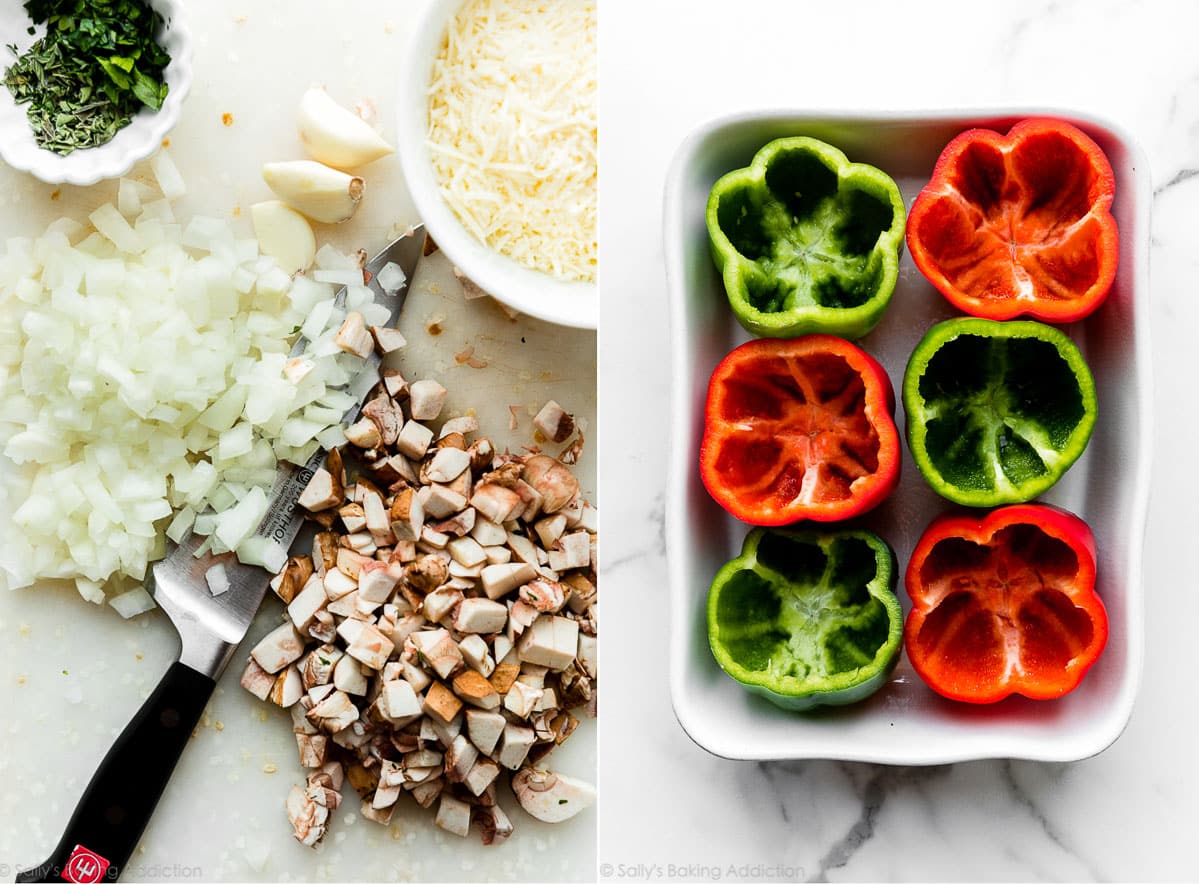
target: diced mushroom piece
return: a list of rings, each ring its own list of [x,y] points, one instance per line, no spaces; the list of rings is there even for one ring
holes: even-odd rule
[[[452,742],[445,752],[445,775],[448,782],[463,782],[480,755],[477,749],[464,734],[459,734]]]
[[[579,633],[576,657],[578,663],[589,677],[594,678],[598,675],[598,643],[596,637]]]
[[[331,472],[323,467],[315,472],[298,499],[298,504],[311,512],[319,512],[327,510],[342,503],[344,491],[339,478],[334,477]]]
[[[452,684],[454,693],[467,703],[475,707],[489,710],[499,708],[502,699],[487,679],[474,669],[467,669],[454,677]]]
[[[467,501],[464,496],[444,485],[429,485],[421,488],[419,494],[424,510],[431,518],[442,519],[453,515],[466,507]]]
[[[404,754],[404,766],[409,768],[420,767],[431,767],[435,768],[442,765],[444,758],[443,753],[435,751],[431,749],[420,749]]]
[[[567,589],[564,585],[555,581],[540,579],[536,579],[521,587],[519,591],[519,600],[532,607],[540,613],[558,613],[566,603]]]
[[[468,507],[448,519],[444,519],[430,524],[436,531],[456,537],[463,537],[469,535],[476,522],[476,510]]]
[[[484,568],[481,577],[484,593],[491,599],[498,599],[537,577],[537,573],[532,565],[523,562],[495,565],[489,565]]]
[[[406,398],[408,394],[408,384],[399,371],[393,368],[385,368],[382,373],[382,384],[384,389],[393,400],[399,402]]]
[[[469,568],[481,565],[486,562],[486,555],[482,546],[472,537],[458,537],[448,542],[447,549],[453,559],[463,566]]]
[[[444,787],[444,780],[439,777],[432,780],[427,780],[413,787],[410,793],[418,804],[425,809],[429,808],[441,793]]]
[[[499,805],[477,806],[474,811],[474,819],[481,829],[482,837],[482,842],[486,847],[505,840],[511,835],[514,825]]]
[[[323,583],[326,592],[330,600],[337,600],[357,589],[357,580],[335,566],[326,572]]]
[[[366,627],[366,623],[361,620],[350,618],[339,623],[336,629],[336,633],[347,646],[356,640]]]
[[[567,519],[561,512],[545,517],[535,523],[534,528],[543,546],[547,548],[552,547],[565,530],[567,526]]]
[[[350,503],[341,507],[338,512],[340,518],[346,531],[351,534],[359,532],[366,528],[365,512],[361,504],[355,503]]]
[[[505,564],[510,562],[512,558],[512,553],[509,548],[502,546],[483,547],[486,558],[488,564]]]
[[[370,331],[375,343],[376,348],[383,356],[397,351],[406,345],[406,341],[402,334],[396,329],[382,326],[371,326]]]
[[[471,457],[471,470],[473,475],[478,475],[491,467],[495,456],[495,447],[489,438],[481,438],[472,443],[467,450]]]
[[[318,843],[326,833],[330,816],[340,803],[340,797],[336,788],[331,785],[329,776],[321,771],[317,771],[309,775],[306,787],[294,785],[289,793],[286,803],[287,816],[293,827],[294,838],[307,846],[312,846]]]
[[[276,680],[275,676],[267,672],[252,656],[248,661],[240,681],[240,685],[260,700],[266,701],[270,694]]]
[[[519,666],[514,653],[515,644],[505,635],[497,635],[493,640],[493,655],[498,663],[516,663],[518,670]],[[511,655],[512,660],[506,659]]]
[[[455,433],[464,436],[477,432],[479,429],[479,420],[473,415],[467,415],[459,417],[452,418],[444,422],[438,437],[442,439]]]
[[[368,401],[363,407],[361,413],[363,417],[374,422],[379,432],[382,444],[389,446],[396,443],[403,425],[403,416],[401,410],[387,394],[383,393]]]
[[[352,548],[340,547],[337,552],[336,565],[337,569],[351,578],[357,581],[363,567],[373,561],[371,557],[358,552]]]
[[[444,725],[451,724],[462,710],[464,704],[457,696],[440,682],[434,682],[426,694],[423,705],[423,710],[434,719]]]
[[[265,672],[274,674],[296,660],[304,653],[304,640],[291,623],[287,622],[268,633],[251,651],[251,656]]]
[[[405,488],[396,494],[390,509],[390,528],[395,538],[400,541],[414,541],[420,538],[425,519],[424,508],[416,491],[412,488]]]
[[[546,675],[549,671],[547,667],[525,662],[521,666],[521,671],[517,681],[534,688],[540,689],[544,687]]]
[[[293,383],[298,385],[315,367],[315,361],[308,357],[295,357],[287,360],[283,366],[283,376]]]
[[[345,729],[358,719],[359,713],[347,694],[342,691],[334,690],[312,708],[307,714],[309,718],[329,733],[335,734]]]
[[[467,665],[485,677],[489,677],[495,669],[495,663],[489,651],[486,641],[479,634],[471,634],[459,641],[459,648]]]
[[[542,712],[555,710],[559,707],[559,702],[555,691],[552,687],[548,687],[543,690],[542,696],[534,708],[534,712]]]
[[[333,683],[336,689],[354,695],[363,696],[367,693],[368,685],[366,676],[357,660],[350,656],[342,656],[334,667],[333,672]]]
[[[342,350],[362,358],[369,356],[373,348],[373,339],[366,327],[364,317],[358,311],[349,311],[341,327],[334,337],[334,343]]]
[[[418,561],[405,566],[404,579],[410,586],[419,592],[424,593],[430,592],[443,584],[448,576],[448,567],[444,561],[434,556],[426,555]]]
[[[447,447],[438,450],[427,467],[426,474],[429,481],[437,483],[448,483],[455,479],[468,469],[470,464],[470,458],[466,451],[455,448]]]
[[[298,702],[305,692],[298,667],[294,665],[289,665],[277,676],[269,696],[269,700],[280,707],[288,708]]]
[[[328,570],[335,568],[336,564],[337,544],[337,535],[331,532],[319,532],[314,536],[312,558],[315,572],[324,579]]]
[[[428,718],[430,727],[439,743],[444,747],[448,747],[461,732],[463,721],[463,717],[460,713],[446,724],[434,718]]]
[[[425,596],[422,607],[421,612],[430,622],[439,623],[459,604],[463,602],[463,596],[462,592],[447,586],[443,586]]]
[[[569,465],[573,465],[577,463],[581,456],[585,441],[585,437],[582,429],[579,429],[574,440],[565,448],[560,453],[558,458],[561,463]]]
[[[435,820],[437,826],[451,833],[464,837],[468,835],[469,831],[471,811],[470,805],[463,801],[454,797],[443,791],[440,797],[440,801]]]
[[[491,756],[508,722],[500,712],[472,708],[465,711],[467,733],[471,741],[482,754]]]
[[[535,732],[530,728],[507,722],[504,728],[498,752],[495,758],[502,766],[511,770],[518,770],[524,762],[529,750],[536,741]]]
[[[422,704],[411,684],[402,680],[384,682],[376,703],[377,710],[399,728],[419,719],[422,711]]]
[[[564,617],[539,617],[522,635],[517,647],[518,656],[523,661],[545,666],[553,670],[562,670],[574,660],[577,652],[579,627],[577,621]]]
[[[401,793],[403,789],[399,786],[385,786],[381,784],[376,790],[372,799],[370,806],[374,809],[378,810],[387,808],[393,806]]]
[[[585,531],[580,531],[561,537],[560,542],[561,550],[549,550],[549,567],[556,571],[561,571],[587,567],[590,562],[590,535]]]
[[[512,777],[512,789],[523,809],[538,820],[549,823],[561,822],[571,818],[594,803],[597,794],[595,787],[581,780],[562,774],[531,768],[525,768]]]
[[[300,765],[306,768],[317,768],[324,764],[327,758],[328,748],[328,736],[320,734],[295,733]]]
[[[486,518],[476,518],[469,534],[485,548],[504,545],[507,540],[507,533],[503,526]],[[468,512],[478,512],[472,507]]]
[[[388,509],[385,505],[381,496],[375,493],[369,493],[364,498],[362,504],[366,518],[367,528],[376,544],[380,546],[389,546],[396,542],[391,527]]]
[[[446,629],[439,629],[416,634],[413,638],[418,640],[418,646],[421,656],[441,679],[447,679],[465,663],[455,641]]]
[[[399,434],[396,445],[400,454],[412,460],[419,460],[424,457],[433,438],[433,432],[423,424],[414,419],[405,423]]]
[[[363,566],[359,574],[358,589],[360,597],[372,602],[383,603],[389,599],[397,584],[399,577],[398,566],[390,565],[380,562],[372,562]]]
[[[479,758],[471,768],[462,782],[472,794],[479,796],[496,780],[500,772],[500,767],[494,762],[485,758]]]
[[[520,672],[520,665],[516,663],[501,663],[497,664],[496,668],[489,680],[499,694],[507,694],[516,681]]]
[[[574,432],[575,424],[573,417],[564,411],[556,401],[550,399],[533,419],[534,426],[541,432],[546,439],[555,443],[563,442]]]
[[[347,648],[347,653],[373,670],[381,670],[394,649],[394,645],[392,641],[382,634],[374,624],[366,624]]]
[[[542,689],[531,687],[519,681],[515,681],[504,696],[504,708],[520,718],[528,718],[532,713],[542,694]]]
[[[322,581],[314,573],[303,588],[293,599],[287,608],[288,615],[297,630],[306,630],[318,611],[322,609],[329,600]]]
[[[513,490],[493,483],[482,483],[476,487],[469,502],[479,513],[492,522],[499,524],[509,521],[522,503],[519,494]]]
[[[548,515],[557,512],[575,498],[579,490],[578,481],[567,467],[547,455],[535,455],[526,459],[524,465],[524,478],[542,497],[541,511]]]
[[[344,653],[334,645],[323,644],[310,651],[306,656],[300,668],[301,676],[305,689],[309,690],[315,686],[329,683],[332,678],[333,669]]]
[[[360,812],[363,818],[370,820],[382,826],[390,826],[396,805],[393,804],[385,808],[376,809],[364,798],[360,807]]]
[[[582,574],[577,572],[564,577],[562,582],[569,586],[572,591],[566,603],[572,612],[581,614],[596,601],[596,587]]]
[[[378,447],[382,442],[382,436],[376,423],[368,418],[362,418],[344,429],[343,434],[350,443],[361,449],[368,450]]]
[[[417,692],[424,691],[432,682],[432,678],[420,667],[408,661],[402,661],[402,678]]]
[[[519,599],[509,608],[509,632],[516,637],[523,634],[528,627],[532,625],[539,615],[537,609],[525,601]]]
[[[439,416],[447,396],[447,390],[439,383],[430,379],[424,379],[410,384],[409,393],[410,398],[409,407],[411,416],[414,420],[423,421],[434,420]]]
[[[488,634],[500,632],[506,624],[508,613],[507,608],[501,603],[489,599],[471,598],[463,600],[455,615],[453,627],[459,632]]]

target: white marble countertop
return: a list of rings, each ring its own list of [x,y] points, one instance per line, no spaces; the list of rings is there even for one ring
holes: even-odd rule
[[[1192,731],[1199,722],[1192,672],[1199,598],[1193,589],[1193,441],[1199,432],[1193,381],[1199,302],[1194,296],[1195,232],[1199,224],[1199,63],[1194,52],[1199,6],[1184,2],[818,2],[689,2],[608,3],[601,16],[603,153],[603,304],[600,348],[603,442],[605,629],[605,671],[600,872],[602,879],[941,880],[1170,880],[1199,875],[1190,838],[1199,817],[1199,755]],[[667,680],[667,574],[663,534],[666,445],[666,433],[671,381],[661,230],[661,196],[666,170],[679,143],[702,122],[736,111],[763,109],[877,111],[1024,107],[1072,110],[1109,119],[1128,129],[1148,153],[1154,184],[1151,305],[1156,415],[1153,488],[1145,557],[1147,649],[1142,686],[1129,727],[1111,749],[1075,764],[984,761],[922,769],[822,762],[740,763],[715,758],[688,740],[673,716]],[[654,812],[628,812],[645,804],[648,788]]]
[[[595,867],[595,808],[561,825],[540,824],[500,793],[517,830],[507,844],[484,848],[475,829],[464,840],[433,827],[433,814],[404,799],[389,828],[364,820],[349,786],[326,839],[316,852],[295,842],[283,808],[288,788],[303,779],[288,716],[257,702],[237,684],[249,647],[278,621],[281,605],[269,597],[214,696],[122,880],[589,880]],[[271,195],[260,179],[262,162],[305,157],[294,124],[295,106],[309,83],[324,83],[341,102],[374,101],[380,130],[390,139],[402,52],[425,0],[357,0],[350,11],[321,0],[290,0],[285,4],[233,0],[188,4],[188,21],[195,37],[195,80],[169,148],[190,189],[176,213],[238,216],[250,231],[244,208]],[[0,671],[0,773],[7,799],[0,803],[0,881],[12,880],[18,865],[31,866],[48,856],[100,759],[178,652],[178,638],[159,611],[128,622],[65,591],[39,587],[0,595],[0,640],[8,660]],[[586,493],[595,494],[595,335],[522,317],[513,323],[489,300],[466,301],[440,253],[421,264],[399,324],[409,342],[399,366],[406,376],[434,376],[450,390],[446,414],[476,408],[483,429],[501,446],[532,444],[531,416],[521,415],[517,429],[509,432],[509,405],[533,406],[552,396],[590,428],[578,470]],[[84,188],[48,186],[0,164],[0,239],[40,232],[49,220],[64,214],[83,220],[98,204],[115,198],[115,182]],[[367,192],[356,218],[340,226],[316,225],[318,241],[375,251],[417,219],[394,155],[366,167]],[[586,718],[573,737],[546,762],[592,782],[596,775],[596,722]],[[470,344],[486,368],[457,364],[454,356]],[[152,181],[146,163],[131,173]]]

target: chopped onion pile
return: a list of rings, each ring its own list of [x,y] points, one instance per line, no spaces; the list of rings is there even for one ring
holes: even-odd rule
[[[340,350],[333,339],[349,309],[362,312],[368,326],[386,323],[387,310],[374,302],[356,261],[327,246],[318,251],[316,272],[292,280],[271,258],[260,256],[257,242],[221,219],[198,216],[179,222],[168,200],[128,179],[121,182],[117,205],[105,204],[90,215],[92,230],[68,219],[58,220],[37,238],[12,238],[0,260],[0,449],[6,457],[0,489],[0,586],[22,587],[43,579],[72,579],[83,597],[99,604],[124,575],[142,581],[149,562],[164,554],[163,536],[179,542],[191,531],[207,536],[204,548],[238,555],[277,570],[287,553],[253,534],[267,507],[278,459],[302,464],[319,447],[343,443],[341,416],[355,400],[341,389],[356,373],[360,358]],[[310,342],[304,357],[290,359],[289,348],[298,328]],[[351,283],[344,308],[333,303],[334,283]]]

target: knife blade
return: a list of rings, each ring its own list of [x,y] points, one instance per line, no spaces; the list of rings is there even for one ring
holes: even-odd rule
[[[39,865],[18,872],[16,881],[115,881],[124,870],[221,675],[249,627],[267,591],[271,574],[259,567],[240,563],[233,552],[196,555],[204,543],[199,536],[189,535],[151,568],[146,584],[181,636],[181,651],[156,688],[112,746],[92,778],[51,857]],[[427,239],[420,225],[386,247],[365,265],[375,302],[389,309],[388,325],[394,327]],[[271,491],[267,512],[255,532],[289,550],[306,519],[296,502],[313,474],[325,463],[326,452],[319,448],[303,466],[281,462]],[[407,279],[397,291],[387,292],[378,282],[379,271],[390,262],[399,266]],[[205,573],[218,563],[224,566],[231,588],[215,597],[208,589]],[[376,374],[382,358],[373,350],[359,371]],[[357,420],[362,404],[357,401],[343,416],[343,425]],[[297,356],[307,343],[299,339],[292,351]],[[345,303],[346,288],[336,294],[338,303]]]

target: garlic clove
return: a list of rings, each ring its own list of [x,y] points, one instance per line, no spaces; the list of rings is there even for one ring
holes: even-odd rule
[[[393,148],[368,124],[349,110],[336,103],[323,88],[313,87],[306,91],[300,102],[298,117],[299,134],[310,156],[323,163],[342,169],[363,165],[395,152]]]
[[[364,180],[310,160],[268,163],[263,166],[263,179],[277,196],[291,207],[314,221],[326,223],[339,223],[352,217],[362,197],[365,187]]]
[[[305,270],[313,263],[316,251],[315,235],[304,216],[279,200],[273,200],[255,204],[249,209],[261,252],[275,260],[283,271],[291,274]]]

